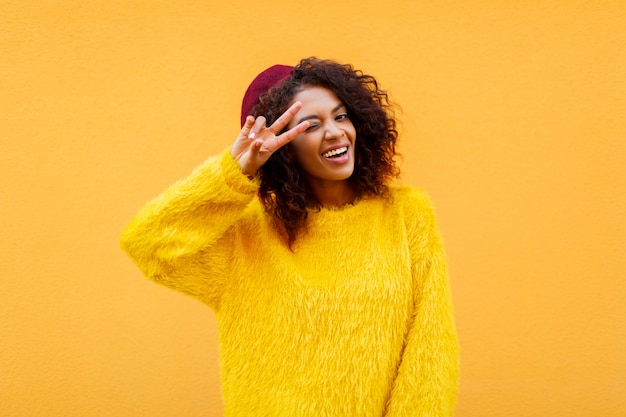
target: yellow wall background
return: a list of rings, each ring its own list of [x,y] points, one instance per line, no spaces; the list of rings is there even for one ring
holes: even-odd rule
[[[273,63],[293,63],[311,54],[350,63],[376,76],[400,106],[403,181],[425,188],[434,200],[448,251],[462,353],[462,379],[457,416],[558,417],[626,416],[626,5],[622,0],[586,1],[326,1],[101,1],[42,0],[0,2],[0,368],[0,416],[221,416],[216,319],[208,307],[147,281],[119,249],[118,234],[140,206],[206,158],[228,146],[238,132],[240,100],[250,80],[260,71]]]

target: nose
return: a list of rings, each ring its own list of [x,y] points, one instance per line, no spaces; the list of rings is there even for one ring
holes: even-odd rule
[[[337,139],[343,136],[343,130],[333,121],[329,121],[326,126],[325,130],[325,134],[324,138],[328,140]]]

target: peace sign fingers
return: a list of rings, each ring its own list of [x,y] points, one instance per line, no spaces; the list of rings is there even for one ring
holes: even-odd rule
[[[240,134],[230,151],[233,156],[239,163],[244,173],[248,175],[253,175],[269,158],[273,153],[293,140],[308,128],[310,124],[308,121],[304,121],[283,133],[278,134],[284,129],[297,113],[303,105],[298,101],[291,106],[270,126],[266,128],[266,119],[262,115],[255,119],[248,117]]]

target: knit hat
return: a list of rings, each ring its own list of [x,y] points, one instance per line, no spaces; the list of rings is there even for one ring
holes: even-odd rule
[[[275,65],[260,73],[252,82],[249,86],[245,94],[242,102],[241,121],[241,127],[245,124],[246,117],[250,114],[252,107],[258,102],[260,95],[266,92],[271,88],[276,86],[289,77],[293,68],[292,66],[280,65]]]

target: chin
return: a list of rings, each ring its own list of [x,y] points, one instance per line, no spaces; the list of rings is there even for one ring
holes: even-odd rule
[[[350,169],[350,170],[344,173],[340,173],[333,179],[340,181],[346,180],[350,178],[351,178],[354,173],[354,169]]]

